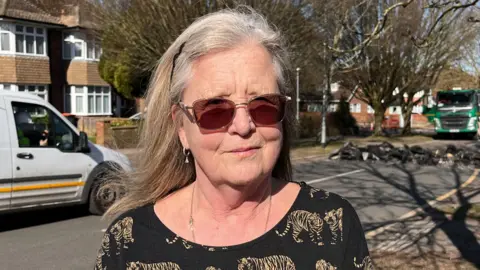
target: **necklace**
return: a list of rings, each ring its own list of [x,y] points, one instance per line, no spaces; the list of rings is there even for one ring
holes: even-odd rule
[[[195,188],[196,184],[194,183],[193,185],[191,199],[190,215],[189,220],[189,226],[191,233],[193,241],[194,242],[196,242],[195,233],[194,223],[193,214],[193,201]],[[269,221],[271,208],[272,194],[272,188],[270,188],[269,196],[268,200],[269,200],[268,210],[265,224],[264,229],[264,234],[267,230],[268,223]]]

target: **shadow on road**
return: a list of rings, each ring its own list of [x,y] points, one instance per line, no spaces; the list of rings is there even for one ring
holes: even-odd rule
[[[40,210],[36,210],[24,211],[16,213],[0,214],[0,232],[10,231],[20,229],[36,226],[53,223],[66,220],[73,219],[90,215],[84,206],[70,206],[66,207],[62,207]]]
[[[372,165],[367,165],[366,171],[377,179],[381,179],[385,183],[409,198],[411,202],[404,202],[423,209],[418,214],[406,219],[399,221],[392,220],[391,225],[385,232],[375,234],[369,241],[375,243],[377,256],[384,257],[382,261],[389,260],[387,253],[398,259],[398,254],[402,252],[415,255],[413,258],[429,259],[429,267],[436,269],[444,269],[444,260],[462,259],[468,262],[473,266],[480,270],[479,220],[470,220],[466,215],[472,207],[469,199],[480,193],[480,189],[462,188],[460,172],[455,168],[450,169],[449,179],[441,179],[452,183],[457,190],[448,203],[456,205],[450,213],[437,205],[431,206],[428,202],[433,199],[432,193],[424,185],[419,184],[415,176],[415,171],[403,165],[394,165],[395,169],[402,174],[385,174]],[[410,259],[402,263],[412,263],[408,266],[404,265],[396,267],[391,264],[384,269],[412,269],[421,265],[414,265],[414,260]],[[398,204],[397,200],[393,198],[380,202],[387,204]],[[381,227],[387,224],[376,224]],[[373,230],[376,226],[368,228]],[[379,267],[384,266],[384,261]]]

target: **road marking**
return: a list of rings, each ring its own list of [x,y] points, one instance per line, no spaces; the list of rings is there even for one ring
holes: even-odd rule
[[[397,224],[397,223],[414,216],[424,209],[428,205],[432,206],[439,202],[443,201],[454,194],[460,189],[462,189],[471,184],[477,177],[480,171],[479,169],[475,169],[472,175],[458,188],[452,190],[442,195],[422,206],[410,211],[403,215],[393,223],[388,225],[383,226],[376,229],[367,233],[365,238],[370,239],[390,228]]]
[[[322,182],[326,181],[340,177],[341,177],[358,173],[365,171],[365,169],[359,169],[357,170],[351,171],[349,172],[336,175],[331,176],[318,179],[317,179],[306,181],[306,184],[310,184]]]

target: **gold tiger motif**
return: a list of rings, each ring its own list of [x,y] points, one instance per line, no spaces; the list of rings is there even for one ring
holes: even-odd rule
[[[132,234],[133,219],[131,217],[127,217],[123,219],[118,221],[111,227],[110,232],[113,235],[117,245],[117,256],[120,252],[120,248],[122,247],[122,243],[123,243],[123,247],[124,249],[128,249],[127,243],[133,243],[134,241]]]
[[[322,198],[320,199],[324,200],[328,198],[329,196],[329,192],[321,189],[316,189],[318,188],[311,187],[310,191],[309,193],[311,198],[315,197],[314,196],[314,193],[321,192],[323,192],[324,193]]]
[[[336,270],[337,268],[330,263],[322,259],[316,262],[316,270]]]
[[[194,247],[188,243],[185,239],[182,239],[182,243],[183,245],[186,249],[190,249]],[[177,236],[172,240],[168,240],[170,239],[166,238],[166,242],[169,244],[173,244],[177,242],[180,238]]]
[[[304,241],[298,237],[302,231],[308,231],[311,241],[321,246],[323,245],[321,234],[323,227],[323,221],[318,213],[313,213],[303,210],[296,210],[291,213],[288,217],[287,221],[287,225],[284,232],[282,234],[276,230],[277,235],[282,237],[286,235],[290,229],[290,227],[293,227],[292,237],[298,244]]]
[[[138,262],[131,262],[127,263],[127,267],[126,270],[181,270],[180,266],[178,264],[171,262],[151,263],[143,263],[136,261]]]
[[[238,260],[238,270],[291,270],[295,270],[295,266],[293,262],[289,257],[281,255],[275,255],[262,258],[255,258],[249,257]]]
[[[106,256],[110,256],[110,246],[109,248],[110,241],[110,237],[108,233],[105,233],[103,236],[101,244],[101,247],[97,256],[95,268],[95,270],[106,270],[106,267],[103,267],[102,263],[102,259],[106,254]]]
[[[343,241],[343,227],[342,222],[343,214],[343,210],[344,209],[340,208],[336,210],[332,210],[326,213],[324,218],[328,225],[329,225],[332,235],[332,244],[336,244],[336,243],[338,236],[338,230],[340,233],[340,241]]]
[[[355,267],[360,269],[367,270],[374,270],[373,262],[372,261],[370,256],[366,256],[359,265],[356,261],[356,257],[354,257],[354,263]]]

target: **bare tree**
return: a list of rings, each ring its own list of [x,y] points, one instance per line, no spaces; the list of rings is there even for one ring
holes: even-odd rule
[[[439,76],[443,70],[462,57],[461,48],[467,46],[471,46],[477,35],[479,27],[468,22],[471,13],[464,9],[448,14],[442,17],[442,21],[437,23],[438,31],[427,33],[429,36],[425,46],[416,47],[408,57],[408,61],[404,68],[402,81],[404,82],[399,86],[399,93],[404,93],[398,96],[405,125],[402,134],[408,134],[411,132],[411,117],[413,108],[423,100],[423,98],[415,98],[415,94],[423,92],[425,95],[434,86]],[[409,31],[419,36],[425,35],[425,31],[430,31],[428,26],[437,21],[439,10],[433,10],[426,14],[421,13],[422,17],[411,20]]]
[[[360,88],[358,97],[375,109],[375,135],[382,135],[381,127],[386,109],[393,103],[398,101],[398,96],[393,95],[395,90],[399,91],[400,96],[407,95],[413,97],[416,91],[421,91],[426,75],[430,81],[434,81],[439,71],[444,66],[446,61],[454,57],[454,49],[449,49],[452,43],[446,44],[442,43],[458,29],[458,23],[467,23],[467,18],[460,16],[465,10],[465,5],[452,8],[455,3],[451,1],[444,1],[442,5],[437,1],[360,1],[350,0],[334,6],[331,11],[322,14],[329,18],[322,26],[320,33],[324,39],[323,47],[327,49],[321,52],[325,57],[324,61],[329,68],[325,69],[329,81],[333,78],[340,80],[352,89],[356,86]],[[457,36],[450,39],[459,43],[463,42],[462,37]],[[414,106],[410,103],[405,109],[410,109]]]
[[[102,77],[113,85],[127,96],[137,89],[145,89],[145,84],[149,79],[151,72],[157,61],[180,33],[195,19],[210,12],[227,7],[234,7],[240,4],[247,4],[266,16],[268,20],[282,32],[293,55],[293,65],[314,66],[310,56],[313,52],[313,48],[309,45],[315,37],[313,29],[308,20],[304,15],[302,9],[304,5],[302,1],[262,1],[256,0],[234,1],[225,0],[219,1],[198,1],[188,2],[176,0],[152,0],[146,5],[144,1],[126,0],[98,0],[99,10],[97,18],[101,25],[102,46],[104,51],[100,66]],[[314,73],[314,69],[310,69],[310,74],[303,72],[304,80],[312,80],[309,84],[314,85],[317,78]],[[293,80],[294,76],[288,76]]]

